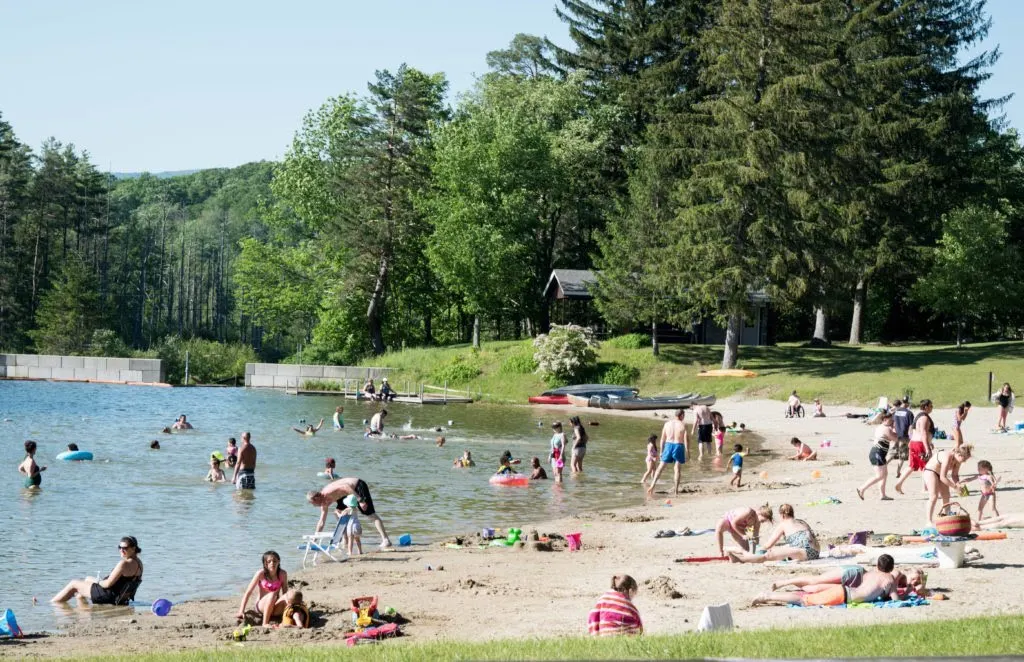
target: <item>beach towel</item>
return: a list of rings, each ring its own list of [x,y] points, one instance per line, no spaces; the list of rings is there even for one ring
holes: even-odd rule
[[[911,607],[926,606],[930,604],[928,600],[919,596],[914,595],[902,600],[883,600],[867,603],[863,603],[845,604],[828,607],[823,605],[819,606],[788,605],[789,608],[810,609],[828,608],[841,609],[847,608],[856,609],[887,608],[906,608]]]
[[[631,634],[642,634],[643,630],[641,618],[636,608],[626,595],[620,592],[612,590],[603,594],[588,616],[588,631],[590,635],[601,636]]]
[[[8,608],[4,612],[2,616],[0,616],[0,635],[4,635],[16,638],[20,638],[23,637],[23,633],[16,621],[15,616],[12,610]]]

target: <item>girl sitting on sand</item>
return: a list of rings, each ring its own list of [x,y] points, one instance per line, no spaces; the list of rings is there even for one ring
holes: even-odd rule
[[[630,575],[617,575],[612,578],[610,591],[603,594],[588,616],[588,632],[592,636],[636,635],[642,634],[643,628],[639,613],[632,601],[638,591],[638,585]]]
[[[283,596],[287,592],[288,578],[286,571],[280,568],[280,556],[274,551],[266,551],[262,557],[262,567],[253,577],[243,595],[241,604],[235,618],[240,622],[245,619],[246,608],[250,598],[254,592],[258,592],[256,611],[262,618],[262,623],[265,627],[270,624],[271,618],[280,618],[288,604]]]
[[[811,447],[794,436],[790,441],[790,442],[793,447],[797,449],[797,453],[787,459],[791,460],[808,461],[817,460],[817,453]]]

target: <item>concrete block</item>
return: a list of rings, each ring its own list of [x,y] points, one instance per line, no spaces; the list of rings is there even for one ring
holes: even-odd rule
[[[84,381],[91,380],[95,380],[97,372],[94,368],[74,368],[74,379]]]
[[[16,365],[29,367],[30,366],[39,366],[37,355],[22,354],[18,354],[16,357]]]
[[[292,377],[296,377],[300,376],[300,366],[293,364],[278,364],[276,374],[277,376]]]
[[[273,387],[278,388],[294,388],[298,386],[298,376],[272,376],[273,382]]]
[[[60,367],[66,369],[84,368],[84,357],[79,357],[65,356],[61,358]]]
[[[0,366],[16,365],[15,360],[15,355],[5,354],[0,354]]]
[[[120,381],[129,382],[127,381],[137,382],[142,381],[143,371],[139,370],[119,370],[118,372]]]
[[[324,375],[324,367],[316,365],[300,365],[300,376],[303,377],[321,379]]]
[[[107,370],[107,359],[100,357],[83,357],[83,368],[95,371]]]
[[[6,378],[7,374],[7,368],[6,364],[2,364],[1,366],[0,364],[0,379],[5,378]]]
[[[52,369],[49,367],[28,366],[28,377],[32,379],[50,379],[52,375],[51,374]]]
[[[139,381],[146,383],[159,383],[163,381],[161,375],[161,371],[149,370],[142,370],[141,373],[141,378]]]
[[[38,366],[48,368],[61,368],[61,356],[47,355],[38,355]]]
[[[130,359],[126,358],[115,358],[107,357],[106,370],[111,371],[130,370]]]
[[[8,373],[9,377],[25,378],[29,378],[29,372],[30,366],[17,365],[15,366],[9,366]],[[13,373],[12,375],[11,368],[13,368]]]
[[[246,376],[254,374],[257,363],[246,363],[245,370],[245,374]]]
[[[66,368],[59,367],[55,368],[51,368],[51,379],[67,380],[71,380],[75,379],[75,370],[72,368]]]
[[[327,379],[343,379],[346,375],[344,366],[323,366],[323,377]]]
[[[271,388],[275,386],[274,379],[275,381],[275,376],[269,375],[263,375],[253,374],[248,377],[247,387],[248,386],[259,388]]]
[[[105,381],[114,382],[121,381],[119,371],[115,370],[97,370],[95,379],[99,381]]]

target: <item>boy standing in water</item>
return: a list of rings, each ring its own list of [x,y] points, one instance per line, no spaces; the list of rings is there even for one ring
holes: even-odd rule
[[[335,410],[333,417],[333,428],[336,430],[340,430],[344,428],[344,424],[343,415],[344,407],[338,406]]]
[[[24,448],[27,456],[19,466],[19,472],[26,475],[24,483],[24,488],[37,489],[41,486],[41,472],[46,470],[47,467],[39,467],[35,461],[34,456],[37,449],[37,445],[35,441],[29,440],[24,443]]]

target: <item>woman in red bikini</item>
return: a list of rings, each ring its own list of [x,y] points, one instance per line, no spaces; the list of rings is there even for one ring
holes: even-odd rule
[[[262,624],[267,627],[270,623],[272,617],[280,618],[288,604],[284,596],[288,591],[288,579],[286,571],[280,568],[280,556],[274,551],[266,551],[262,557],[263,567],[255,573],[244,594],[236,617],[240,622],[244,620],[246,607],[250,598],[254,591],[258,590],[256,609],[262,616]]]

